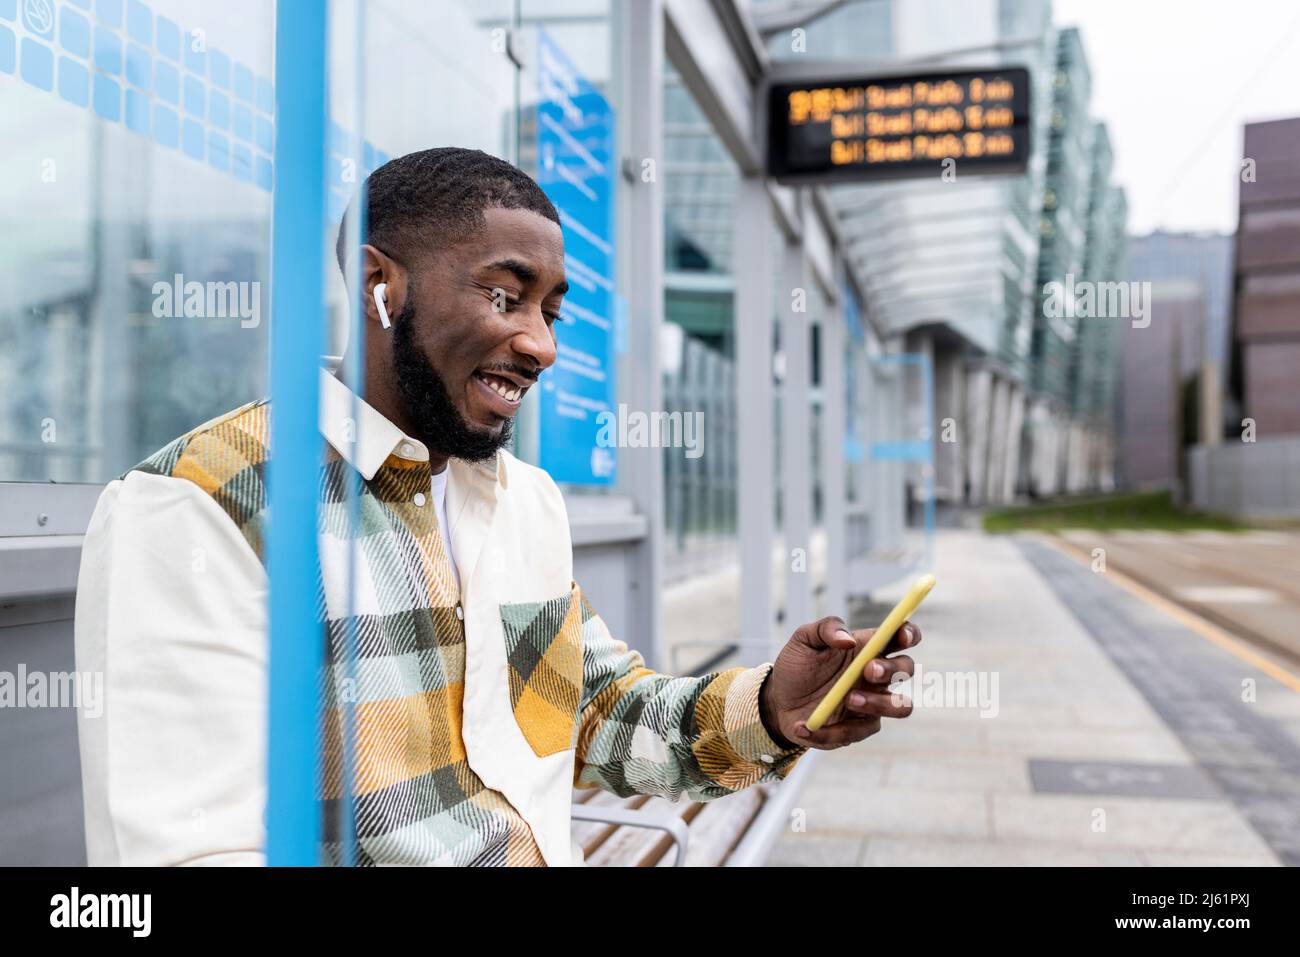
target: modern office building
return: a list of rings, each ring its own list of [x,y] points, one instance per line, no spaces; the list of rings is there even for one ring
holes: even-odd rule
[[[1109,490],[1114,488],[1117,450],[1116,416],[1120,371],[1119,352],[1123,319],[1105,318],[1098,321],[1082,321],[1078,327],[1078,347],[1073,351],[1068,392],[1073,432],[1071,444],[1067,445],[1066,490]],[[1092,164],[1084,276],[1097,283],[1120,281],[1127,273],[1127,203],[1124,190],[1112,182],[1113,153],[1106,125],[1095,122],[1092,134]]]
[[[1231,320],[1226,352],[1229,370],[1222,442],[1203,440],[1190,454],[1190,498],[1197,507],[1220,512],[1272,518],[1300,516],[1300,326],[1300,117],[1245,125],[1240,173],[1238,230],[1232,263]]]
[[[1041,220],[1037,279],[1040,301],[1033,333],[1031,387],[1035,395],[1052,403],[1063,412],[1069,414],[1072,364],[1081,321],[1071,315],[1057,316],[1044,307],[1048,283],[1064,283],[1067,276],[1085,279],[1090,204],[1093,185],[1092,139],[1094,128],[1088,113],[1091,90],[1091,78],[1078,29],[1070,28],[1059,32],[1050,119],[1051,131],[1048,142],[1048,158]]]
[[[1040,226],[1041,243],[1037,269],[1038,301],[1032,349],[1030,394],[1023,440],[1021,487],[1035,497],[1114,487],[1115,433],[1115,393],[1119,363],[1116,348],[1122,318],[1084,307],[1085,295],[1100,303],[1092,294],[1123,278],[1124,236],[1127,209],[1123,191],[1112,183],[1113,151],[1106,125],[1090,119],[1091,75],[1079,32],[1071,28],[1059,32],[1053,81],[1047,175]]]
[[[1300,435],[1300,342],[1300,117],[1246,125],[1238,228],[1234,269],[1232,338],[1234,383],[1241,398],[1243,416],[1254,419],[1259,436]]]

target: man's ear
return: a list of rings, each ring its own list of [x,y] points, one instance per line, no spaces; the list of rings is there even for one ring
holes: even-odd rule
[[[383,286],[382,295],[390,322],[395,320],[404,307],[408,287],[406,271],[390,257],[370,245],[362,245],[361,281],[362,287],[361,304],[365,311],[367,322],[388,327],[389,323],[383,322],[378,308],[375,293],[377,287]]]

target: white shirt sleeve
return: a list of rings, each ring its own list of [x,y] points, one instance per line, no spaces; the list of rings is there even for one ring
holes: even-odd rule
[[[84,540],[75,610],[76,668],[103,673],[102,710],[80,709],[78,716],[89,865],[264,864],[265,836],[267,693],[267,579],[262,563],[230,519],[212,499],[187,480],[134,472],[108,485],[97,504]]]

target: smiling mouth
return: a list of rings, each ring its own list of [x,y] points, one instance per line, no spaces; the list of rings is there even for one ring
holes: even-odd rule
[[[476,371],[473,376],[488,391],[511,411],[517,408],[523,396],[528,391],[528,385],[521,385],[509,378],[492,373]]]

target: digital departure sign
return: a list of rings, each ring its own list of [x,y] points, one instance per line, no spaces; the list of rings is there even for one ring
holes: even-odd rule
[[[956,162],[947,166],[957,174],[1023,172],[1029,157],[1030,77],[1024,68],[1003,68],[887,77],[842,76],[809,81],[777,81],[767,91],[767,174],[784,183],[855,181],[939,175],[947,158]]]

